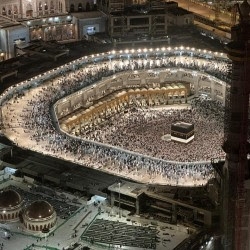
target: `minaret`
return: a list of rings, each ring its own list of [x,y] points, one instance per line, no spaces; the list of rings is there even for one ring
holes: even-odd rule
[[[225,121],[225,132],[223,148],[226,154],[226,160],[223,172],[222,189],[222,202],[221,223],[223,231],[223,245],[225,250],[249,250],[250,248],[248,241],[249,232],[246,226],[246,213],[249,213],[249,205],[246,201],[246,195],[244,183],[249,174],[249,170],[247,164],[248,144],[247,140],[248,136],[248,115],[249,103],[250,81],[250,4],[245,0],[238,8],[240,18],[239,23],[231,28],[232,37],[232,41],[226,46],[227,54],[232,63],[229,67],[229,73],[230,79],[228,83],[228,99],[226,100]]]

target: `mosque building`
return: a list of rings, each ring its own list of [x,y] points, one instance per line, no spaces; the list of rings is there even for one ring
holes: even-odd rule
[[[5,190],[0,191],[0,221],[5,222],[14,222],[19,220],[19,215],[22,208],[23,202],[23,200],[19,193],[17,191],[9,189]]]
[[[33,202],[24,207],[24,201],[21,195],[15,190],[9,188],[4,190],[0,191],[0,222],[10,223],[11,222],[15,222],[19,221],[20,215],[22,215],[22,220],[25,227],[27,231],[35,232],[37,231],[41,232],[48,231],[56,225],[57,217],[56,211],[50,203],[46,201],[42,200],[33,201]]]
[[[51,205],[51,204],[46,201],[40,200],[36,201],[35,201],[26,207],[23,214],[23,221],[26,229],[30,231],[41,231],[48,230],[54,227],[55,226],[57,217],[56,212],[52,206]]]

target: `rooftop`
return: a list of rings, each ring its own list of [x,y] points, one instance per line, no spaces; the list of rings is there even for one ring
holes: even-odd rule
[[[9,18],[2,16],[0,16],[0,28],[5,28],[15,26],[20,25],[20,23],[12,20]]]
[[[175,122],[177,123],[173,123],[172,125],[177,126],[181,128],[187,129],[194,126],[192,125],[194,124],[182,122]]]
[[[18,205],[22,202],[22,199],[19,193],[14,190],[8,189],[6,190],[2,190],[0,193],[0,209],[2,209],[14,207]]]
[[[37,200],[39,201],[35,201],[28,206],[25,211],[25,215],[30,218],[35,219],[41,219],[49,217],[54,213],[54,209],[47,201],[41,200]]]
[[[97,18],[106,16],[106,14],[102,12],[98,11],[91,11],[89,12],[80,12],[72,13],[72,17],[73,16],[79,19]]]
[[[108,187],[108,190],[114,192],[129,196],[135,198],[136,198],[142,193],[144,193],[151,197],[154,197],[160,200],[167,202],[174,199],[176,203],[184,203],[188,205],[186,206],[198,207],[205,210],[213,210],[214,206],[209,199],[204,193],[205,192],[204,187],[187,188],[183,188],[166,186],[158,186],[152,185],[148,186],[144,184],[135,183],[127,181],[121,181],[119,186],[119,182],[117,182]]]
[[[19,44],[16,46],[24,52],[26,52],[29,54],[35,54],[39,56],[46,56],[54,58],[59,56],[65,53],[68,53],[66,49],[61,48],[56,42],[54,44],[53,42],[47,43],[44,42],[39,40],[40,41],[34,41],[30,43],[20,44]]]
[[[135,198],[140,194],[142,193],[145,186],[144,184],[135,183],[126,181],[121,181],[123,182],[117,182],[112,185],[108,187],[108,190],[115,192],[118,192],[125,195],[130,195],[128,196],[133,197]]]
[[[172,15],[179,16],[190,14],[191,14],[193,13],[189,11],[180,7],[175,7],[177,8],[172,8],[168,9],[168,12],[172,14]]]

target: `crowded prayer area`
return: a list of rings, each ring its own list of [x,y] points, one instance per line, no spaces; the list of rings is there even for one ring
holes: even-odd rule
[[[143,70],[155,68],[177,68],[200,70],[219,78],[225,81],[227,72],[227,62],[223,59],[207,57],[202,54],[186,53],[188,52],[179,53],[168,51],[168,53],[158,53],[147,55],[146,53],[132,54],[126,58],[110,54],[107,59],[93,56],[79,60],[49,72],[44,75],[19,84],[7,90],[1,97],[3,125],[3,133],[18,146],[77,163],[83,166],[97,169],[146,183],[156,183],[174,185],[204,185],[214,174],[211,164],[211,158],[219,158],[225,156],[219,147],[222,137],[222,109],[217,102],[197,98],[193,99],[186,108],[178,110],[174,108],[150,109],[137,108],[130,110],[125,114],[117,114],[102,127],[79,135],[66,133],[61,130],[57,123],[57,119],[52,107],[55,102],[74,92],[93,84],[104,77],[109,77],[118,72],[133,70]],[[161,140],[161,136],[168,133],[168,125],[177,119],[196,123],[195,132],[197,139],[185,146],[177,143]],[[211,119],[209,125],[204,124]],[[127,137],[122,137],[125,132]],[[149,128],[154,126],[154,130]]]

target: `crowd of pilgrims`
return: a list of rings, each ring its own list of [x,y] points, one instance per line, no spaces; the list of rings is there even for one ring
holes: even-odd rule
[[[75,65],[67,65],[61,70],[60,75],[56,76],[45,81],[36,83],[36,88],[25,89],[16,91],[8,96],[10,100],[7,104],[8,107],[12,101],[19,102],[21,97],[26,95],[27,105],[23,105],[21,116],[16,116],[10,106],[6,114],[12,116],[11,120],[6,124],[4,124],[5,128],[9,128],[15,133],[16,129],[12,127],[10,123],[16,123],[23,127],[24,133],[39,145],[43,145],[43,153],[55,155],[62,157],[70,154],[74,156],[74,161],[91,167],[100,168],[108,163],[113,164],[118,171],[125,169],[129,172],[133,170],[138,171],[143,169],[151,175],[158,174],[164,177],[176,180],[184,176],[189,176],[194,179],[209,179],[213,174],[213,170],[210,163],[172,163],[163,159],[168,159],[168,155],[162,155],[162,159],[158,159],[134,153],[124,151],[117,148],[90,141],[69,136],[62,132],[58,129],[56,119],[53,114],[52,109],[54,103],[58,100],[74,92],[95,82],[105,76],[109,76],[119,71],[163,67],[168,68],[175,67],[179,67],[205,71],[222,79],[226,77],[227,64],[224,60],[220,61],[212,59],[208,60],[201,56],[197,57],[190,57],[187,55],[178,56],[174,54],[169,54],[164,56],[152,58],[132,57],[125,59],[118,58],[107,61],[93,62],[82,64],[79,62]],[[140,144],[145,150],[152,151],[151,155],[161,158],[162,141],[154,148],[149,149],[145,141]],[[209,159],[212,141],[201,149],[194,141],[194,147],[204,152],[204,159]],[[192,116],[198,119],[204,119],[199,113],[197,107],[185,113],[191,119]],[[204,133],[206,143],[210,141],[211,134]],[[200,121],[200,125],[196,125],[197,130],[195,135],[198,137],[198,131],[202,126],[202,121]],[[178,160],[189,160],[179,154]],[[169,149],[170,154],[174,152],[177,146]],[[212,108],[206,113],[210,117],[212,112]],[[117,144],[114,135],[112,144]],[[27,147],[29,146],[19,142],[20,146]],[[215,122],[213,125],[217,130],[220,133]],[[175,116],[178,116],[178,112],[172,111]],[[202,105],[207,105],[213,107],[211,103]],[[140,145],[139,139],[143,138],[138,138],[137,144]],[[138,113],[138,117],[143,116]],[[183,151],[181,155],[186,155]],[[148,144],[153,143],[149,140]],[[164,112],[161,117],[164,118]],[[196,160],[200,160],[199,156]]]
[[[191,106],[180,109],[170,109],[166,106],[158,109],[148,108],[134,107],[117,114],[86,131],[82,130],[81,137],[87,139],[109,144],[146,155],[172,161],[187,162],[209,161],[213,158],[221,158],[225,157],[224,153],[221,148],[223,136],[223,123],[224,111],[221,105],[216,102],[202,98],[196,98],[191,100]],[[171,134],[171,123],[182,121],[194,124],[195,127],[194,132],[195,139],[188,144],[164,140],[163,135]]]

